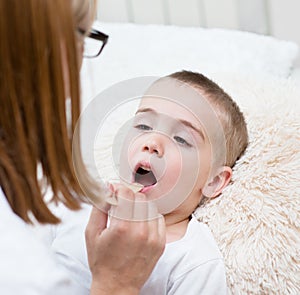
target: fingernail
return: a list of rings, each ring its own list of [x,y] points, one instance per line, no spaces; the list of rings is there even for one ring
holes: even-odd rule
[[[106,203],[107,203],[113,206],[117,206],[118,205],[118,201],[115,194],[114,193],[110,195],[112,196],[109,196],[105,199]]]
[[[106,185],[110,193],[105,199],[106,203],[107,203],[113,206],[117,206],[118,204],[118,200],[117,200],[115,187],[111,183],[107,182]]]
[[[115,193],[115,189],[112,183],[108,182],[106,184],[108,189],[109,189],[110,192]]]

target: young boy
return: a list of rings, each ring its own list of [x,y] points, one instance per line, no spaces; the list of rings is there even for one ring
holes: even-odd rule
[[[167,242],[165,251],[142,290],[140,294],[144,295],[169,294],[227,294],[224,262],[212,235],[207,226],[197,221],[192,215],[195,209],[205,200],[218,197],[230,181],[232,173],[232,167],[237,159],[241,156],[247,146],[248,138],[245,120],[236,103],[216,84],[201,74],[186,71],[182,71],[160,79],[154,83],[143,97],[128,134],[125,140],[120,159],[120,175],[123,180],[130,183],[136,182],[143,185],[141,192],[145,194],[148,201],[155,202],[160,213],[164,215],[166,226]]]

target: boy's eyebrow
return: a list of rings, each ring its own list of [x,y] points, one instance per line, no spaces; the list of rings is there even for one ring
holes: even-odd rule
[[[150,108],[141,108],[140,110],[139,108],[135,114],[146,112],[158,113],[156,111]]]
[[[187,127],[191,128],[192,129],[198,133],[202,139],[204,141],[205,141],[205,137],[204,134],[201,129],[198,128],[194,126],[191,122],[184,120],[180,120],[182,119],[178,120],[184,125]]]
[[[204,134],[201,129],[198,128],[194,126],[191,122],[181,119],[177,120],[187,127],[191,128],[192,129],[198,133],[203,140],[205,140],[205,138]],[[150,108],[140,108],[142,109],[138,109],[136,113],[137,115],[138,113],[151,112],[156,114],[158,113],[154,110]]]

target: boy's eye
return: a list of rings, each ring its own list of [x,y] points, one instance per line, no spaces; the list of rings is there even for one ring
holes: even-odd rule
[[[190,147],[191,145],[191,144],[187,142],[184,138],[178,136],[174,136],[174,140],[178,143],[182,145]]]
[[[144,124],[139,124],[135,126],[135,128],[140,130],[147,131],[151,130],[153,129],[149,126]]]

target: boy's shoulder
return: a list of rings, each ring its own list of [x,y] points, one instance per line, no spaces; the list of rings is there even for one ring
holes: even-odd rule
[[[166,249],[161,259],[165,265],[171,266],[171,270],[169,276],[170,280],[174,282],[177,280],[187,276],[193,276],[197,273],[204,275],[213,272],[213,269],[224,269],[224,263],[222,255],[212,234],[207,225],[198,221],[194,216],[189,223],[186,233],[183,238],[175,242],[166,245]],[[224,275],[225,277],[225,270]]]
[[[226,294],[226,280],[224,263],[222,256],[212,235],[207,225],[199,222],[193,217],[189,223],[186,233],[183,238],[177,241],[167,244],[164,252],[157,264],[149,279],[146,283],[141,293],[142,295],[155,294],[167,294],[169,290],[173,288],[183,290],[194,292],[193,294],[210,294],[205,286],[211,286],[208,281],[222,290],[219,294]],[[181,292],[177,294],[182,294],[185,292]]]
[[[166,245],[166,249],[164,254],[166,259],[175,260],[179,259],[181,261],[190,260],[199,265],[202,263],[206,263],[211,260],[219,259],[223,259],[216,242],[208,226],[204,223],[200,222],[193,216],[188,225],[187,230],[183,238],[175,242],[170,243]],[[182,260],[182,256],[184,259]]]

